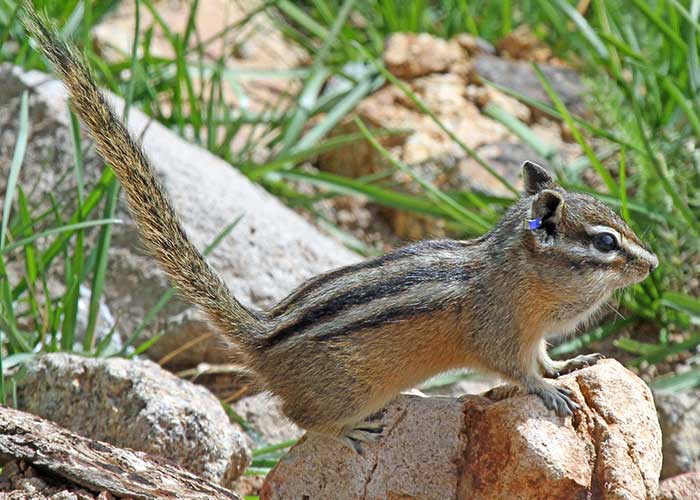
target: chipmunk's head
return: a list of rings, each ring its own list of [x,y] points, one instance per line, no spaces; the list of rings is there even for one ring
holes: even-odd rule
[[[543,266],[544,274],[550,271],[556,275],[556,282],[563,288],[575,292],[607,295],[615,289],[630,285],[641,281],[658,266],[658,258],[640,240],[628,225],[609,207],[589,195],[564,191],[545,168],[531,162],[525,162],[522,167],[526,194],[520,205],[527,213],[523,228],[523,239],[536,266]]]

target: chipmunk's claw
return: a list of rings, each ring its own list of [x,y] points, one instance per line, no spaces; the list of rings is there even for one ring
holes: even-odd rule
[[[579,355],[572,359],[567,360],[566,364],[562,370],[560,370],[560,374],[566,374],[584,368],[595,365],[599,361],[605,358],[604,354],[596,353],[589,354]]]
[[[383,423],[362,421],[346,431],[343,436],[345,441],[348,446],[359,454],[363,456],[363,443],[375,443],[380,441],[384,427]]]
[[[573,401],[573,392],[567,389],[543,383],[528,389],[529,393],[537,395],[548,409],[552,410],[560,417],[572,416],[580,407],[577,403]]]

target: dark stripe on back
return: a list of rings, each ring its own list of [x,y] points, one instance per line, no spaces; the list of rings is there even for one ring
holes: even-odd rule
[[[399,260],[410,258],[427,252],[445,250],[458,251],[471,244],[471,240],[466,242],[454,240],[427,240],[403,247],[373,259],[337,269],[313,278],[293,291],[269,312],[274,316],[280,316],[286,313],[289,309],[294,307],[307,296],[336,279],[361,271],[374,269]]]
[[[464,282],[468,281],[470,274],[466,268],[454,265],[412,269],[404,274],[367,286],[359,286],[350,290],[343,294],[331,297],[324,303],[305,313],[296,321],[272,333],[266,340],[268,345],[281,342],[298,332],[312,326],[325,319],[340,315],[345,311],[355,306],[367,304],[379,299],[399,294],[415,286],[436,282],[449,283]]]
[[[372,328],[389,323],[393,323],[414,318],[421,315],[445,308],[446,304],[442,301],[433,300],[419,304],[401,305],[386,309],[381,314],[361,319],[352,323],[328,330],[316,336],[313,340],[322,341],[327,341],[350,332],[355,332]]]

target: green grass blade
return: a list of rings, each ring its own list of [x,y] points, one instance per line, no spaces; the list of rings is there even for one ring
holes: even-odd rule
[[[79,208],[83,201],[84,197],[84,162],[81,144],[82,142],[80,136],[80,126],[77,117],[69,107],[69,126],[72,139],[74,154],[74,160],[76,183],[76,189],[78,197]]]
[[[109,352],[108,349],[111,345],[115,334],[117,330],[117,324],[115,324],[109,331],[97,344],[94,350],[94,357],[106,357],[110,356],[114,354],[113,352]]]
[[[165,335],[165,332],[156,335],[146,340],[137,346],[134,350],[134,352],[128,355],[129,359],[133,358],[145,352]]]
[[[61,341],[60,343],[62,351],[73,351],[77,319],[80,284],[78,277],[74,275],[70,275],[67,283],[68,289],[63,298],[63,317],[61,333]]]
[[[81,210],[76,211],[70,218],[69,223],[74,223],[85,220],[92,212],[101,200],[109,184],[114,177],[114,173],[109,169],[105,169],[97,185],[89,194],[86,198]],[[38,265],[38,273],[43,274],[46,268],[50,265],[53,260],[66,246],[72,235],[72,232],[63,232],[42,254],[41,258]],[[26,279],[22,279],[13,289],[12,294],[15,299],[28,288]]]
[[[4,336],[2,331],[0,331],[0,404],[6,405],[5,388],[5,370],[3,361],[4,355]]]
[[[592,343],[600,341],[613,335],[618,333],[635,322],[637,318],[631,317],[611,322],[596,328],[589,332],[566,341],[553,348],[549,351],[552,356],[557,357],[561,357],[565,355],[580,351]]]
[[[584,151],[591,164],[601,178],[612,195],[617,195],[618,188],[614,180],[608,170],[603,166],[577,126],[566,106],[553,88],[544,74],[536,63],[533,63],[533,68],[543,88],[570,129],[576,141]]]
[[[529,106],[541,111],[547,115],[558,120],[563,120],[564,116],[554,108],[545,103],[509,88],[490,81],[485,81],[484,83],[520,101]],[[605,138],[610,141],[640,153],[644,153],[643,148],[638,146],[607,130],[597,127],[589,122],[573,115],[570,117],[580,126],[584,128],[597,137]]]
[[[430,117],[432,121],[456,143],[468,156],[474,160],[491,175],[516,196],[520,196],[518,190],[481,157],[477,152],[468,146],[451,130],[445,125],[405,83],[397,78],[391,73],[380,63],[367,52],[362,46],[355,44],[355,46],[363,55],[368,62],[372,63],[383,76],[390,82],[397,87],[415,104],[419,111]]]
[[[365,196],[373,201],[386,206],[441,217],[446,215],[442,209],[430,201],[410,195],[383,188],[379,186],[325,172],[304,172],[299,170],[279,171],[281,177],[305,181],[317,186],[322,187],[339,194],[358,195]]]
[[[490,103],[483,110],[484,114],[501,123],[522,140],[529,145],[540,155],[546,159],[551,160],[557,152],[556,148],[543,142],[537,135],[533,133],[531,129],[517,118],[496,104]]]
[[[308,148],[295,150],[293,153],[282,154],[262,164],[246,163],[239,168],[253,181],[258,181],[267,174],[299,163],[324,153],[335,150],[340,147],[363,140],[363,135],[359,133],[352,133],[331,137]],[[402,131],[382,130],[372,131],[376,136],[383,136],[400,135]]]
[[[700,235],[700,222],[697,217],[690,209],[687,204],[681,197],[678,190],[673,186],[666,173],[664,165],[662,165],[663,157],[658,157],[651,144],[644,127],[645,121],[640,111],[638,102],[635,100],[631,89],[627,86],[626,91],[631,103],[633,109],[637,130],[646,150],[646,159],[652,166],[660,183],[664,190],[673,202],[674,206],[686,221],[690,230],[696,235]]]
[[[627,185],[626,150],[623,146],[620,151],[620,155],[618,164],[619,180],[618,178],[619,185],[620,207],[621,213],[624,220],[630,223],[631,219],[628,205],[627,194]]]
[[[98,220],[88,221],[77,223],[64,225],[35,233],[29,237],[16,241],[12,244],[7,246],[2,250],[1,254],[7,254],[18,248],[20,248],[28,244],[32,243],[38,239],[56,234],[66,234],[70,236],[77,230],[110,224],[119,224],[123,221],[119,219],[100,219]]]
[[[663,345],[649,344],[654,347],[639,353],[641,357],[636,359],[629,364],[632,366],[638,366],[645,362],[652,364],[659,363],[670,357],[678,354],[682,352],[692,351],[700,345],[700,335],[694,334],[680,342],[672,344]],[[619,339],[622,340],[630,340],[628,339]]]
[[[607,60],[611,57],[610,56],[605,45],[592,28],[586,19],[573,7],[564,0],[555,0],[555,2],[559,7],[577,26],[585,38],[595,50],[602,59]]]
[[[38,276],[37,267],[37,251],[34,245],[31,243],[24,246],[25,269],[27,278],[32,285],[36,281]],[[20,220],[26,229],[24,233],[31,235],[33,231],[31,217],[28,202],[21,187],[18,190],[18,205],[20,216]]]
[[[87,352],[92,351],[94,347],[94,334],[99,315],[100,301],[104,287],[107,268],[109,251],[113,226],[109,223],[101,227],[96,250],[97,258],[94,269],[94,274],[91,291],[87,326],[83,342],[83,350]],[[118,201],[119,185],[115,178],[109,189],[103,214],[104,220],[112,220],[116,211]]]
[[[647,0],[631,0],[635,5],[644,15],[654,25],[664,34],[666,38],[685,54],[688,52],[688,48],[684,41],[680,37],[677,32],[667,25],[656,13],[652,11]]]
[[[329,112],[325,114],[324,118],[301,137],[297,144],[291,147],[290,151],[295,152],[312,147],[324,136],[329,132],[367,95],[374,84],[371,78],[366,78],[361,81],[332,108]]]
[[[135,18],[134,31],[131,56],[131,66],[130,71],[131,77],[129,83],[127,92],[124,101],[123,118],[125,123],[128,123],[129,110],[133,102],[136,83],[138,81],[139,69],[138,64],[139,60],[138,53],[138,49],[141,32],[140,26],[141,22],[140,9],[140,0],[135,0]]]
[[[29,130],[28,107],[28,91],[22,93],[21,101],[18,132],[13,155],[10,167],[6,189],[5,198],[3,204],[2,221],[0,227],[0,251],[4,250],[7,230],[15,190],[20,171],[22,165],[27,144]]]
[[[665,291],[660,302],[665,306],[687,314],[693,318],[700,324],[700,300],[694,297],[674,291]]]
[[[693,389],[700,386],[700,368],[695,368],[686,372],[669,375],[657,378],[650,383],[651,388],[657,393],[666,394],[672,394]]]
[[[277,8],[319,39],[324,40],[330,38],[330,31],[310,17],[306,12],[288,0],[279,0],[277,3]]]
[[[658,345],[646,342],[642,342],[631,338],[622,338],[616,340],[614,343],[615,346],[628,352],[637,355],[649,355],[658,352]]]
[[[477,214],[467,210],[452,198],[444,193],[415,173],[411,168],[394,158],[389,151],[384,148],[370,132],[361,120],[356,117],[354,121],[369,143],[387,160],[394,166],[406,173],[415,181],[434,199],[436,204],[449,214],[456,220],[475,230],[484,232],[489,230],[491,226],[487,221]]]
[[[299,440],[293,439],[276,444],[257,449],[253,451],[253,457],[260,457],[271,453],[289,448],[295,444]]]

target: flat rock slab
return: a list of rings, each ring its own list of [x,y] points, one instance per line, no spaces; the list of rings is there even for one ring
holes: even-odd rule
[[[290,451],[267,477],[260,497],[265,500],[297,498],[372,499],[559,500],[595,498],[601,500],[645,500],[655,496],[661,464],[661,435],[650,391],[642,381],[615,361],[607,360],[597,365],[560,378],[556,383],[573,391],[582,409],[575,417],[557,418],[534,396],[522,396],[496,400],[497,390],[484,395],[453,398],[402,396],[389,405],[383,417],[385,431],[379,443],[365,446],[362,457],[340,443],[322,436],[308,436]]]
[[[206,388],[178,378],[150,361],[135,361],[115,358],[107,359],[88,358],[62,353],[54,353],[35,358],[27,362],[24,372],[17,385],[18,408],[51,420],[72,431],[89,438],[163,457],[210,481],[221,484],[229,484],[242,474],[251,461],[251,452],[242,433],[229,420],[219,401]]]

